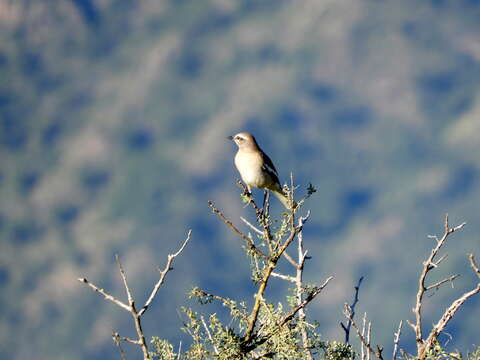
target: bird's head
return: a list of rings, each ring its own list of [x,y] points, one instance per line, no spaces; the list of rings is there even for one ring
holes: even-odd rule
[[[255,139],[252,134],[246,132],[242,132],[232,136],[228,136],[228,139],[233,140],[239,148],[246,147],[253,147],[257,146]]]

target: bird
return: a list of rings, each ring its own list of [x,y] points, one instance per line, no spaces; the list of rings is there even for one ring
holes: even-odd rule
[[[238,147],[238,150],[234,159],[234,163],[243,181],[246,185],[250,194],[252,187],[271,191],[288,210],[296,207],[296,203],[290,204],[290,201],[283,190],[279,180],[278,173],[271,159],[259,146],[254,136],[247,132],[241,132],[232,136],[228,136],[228,139],[233,140]]]

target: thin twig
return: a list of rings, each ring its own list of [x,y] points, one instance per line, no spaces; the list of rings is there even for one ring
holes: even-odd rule
[[[363,338],[365,336],[366,328],[367,314],[368,313],[364,312],[363,321],[362,331],[361,333]],[[366,360],[365,347],[363,344],[363,342],[361,342],[361,358],[362,360]]]
[[[352,310],[352,318],[354,318],[355,314],[355,308],[359,300],[359,289],[364,278],[362,275],[359,280],[357,284],[354,288],[355,292],[354,294],[354,298],[352,304],[350,307]],[[349,338],[351,326],[351,323],[349,319],[346,326],[341,321],[340,324],[345,333],[345,343],[349,344]]]
[[[303,301],[303,273],[305,262],[307,256],[308,250],[304,251],[303,246],[303,231],[301,230],[298,233],[298,244],[297,249],[298,265],[296,268],[296,296],[297,306],[301,305]],[[313,360],[312,354],[309,348],[308,339],[308,335],[304,323],[306,319],[305,308],[298,309],[298,317],[300,324],[301,328],[300,330],[304,349],[307,360]],[[298,226],[301,229],[303,228],[304,218],[300,216]],[[292,188],[293,190],[293,175],[291,175],[291,180]]]
[[[423,262],[423,266],[421,274],[419,278],[417,295],[416,296],[416,302],[413,311],[415,315],[415,325],[411,326],[414,327],[417,346],[417,351],[419,355],[422,351],[423,353],[424,344],[422,332],[422,305],[424,294],[428,289],[425,285],[427,274],[441,262],[446,256],[441,257],[435,264],[434,260],[440,250],[445,243],[446,240],[450,234],[462,228],[466,224],[465,222],[455,227],[451,228],[449,227],[448,218],[448,213],[445,217],[444,226],[444,235],[439,239],[435,236],[429,236],[436,239],[437,244],[432,250],[427,260]]]
[[[303,300],[301,304],[298,305],[289,312],[282,320],[279,324],[278,326],[280,327],[284,325],[293,318],[298,311],[302,309],[312,301],[316,296],[320,294],[323,290],[333,278],[333,276],[329,276],[321,286],[319,287],[314,291],[307,295],[307,297]]]
[[[367,350],[370,348],[371,344],[371,321],[368,321],[367,330],[366,338],[367,344]],[[373,352],[367,351],[367,360],[370,360],[371,358],[371,353],[375,353]]]
[[[265,239],[269,244],[270,247],[273,239],[271,234],[269,220],[268,222],[269,204],[269,192],[266,190],[264,198],[264,208],[262,209],[259,208],[251,195],[249,199],[249,204],[252,206],[256,213],[257,221],[261,224],[264,229],[262,233]],[[244,193],[249,194],[248,188],[244,183],[237,179],[237,185],[243,189]]]
[[[377,346],[377,350],[375,350],[371,347],[370,343],[371,323],[369,322],[367,333],[366,337],[361,333],[357,325],[352,317],[352,311],[348,303],[345,303],[344,310],[344,315],[350,320],[353,327],[356,331],[358,337],[363,344],[368,350],[368,352],[374,354],[379,360],[383,360],[383,356],[382,354],[383,348]],[[367,360],[368,360],[368,354],[367,356]]]
[[[112,339],[113,337],[115,341],[122,341],[131,343],[136,345],[140,345],[140,342],[137,340],[132,339],[127,337],[121,336],[120,336],[118,332],[114,332],[112,335]]]
[[[428,351],[432,346],[436,339],[439,335],[445,328],[449,321],[453,318],[455,314],[465,301],[472,296],[478,294],[480,291],[480,283],[478,283],[476,287],[470,291],[465,293],[460,297],[454,301],[452,303],[446,310],[441,318],[433,328],[428,337],[425,341],[422,350],[419,354],[418,358],[421,360],[425,359]]]
[[[118,306],[129,312],[130,312],[130,307],[124,303],[108,293],[103,289],[99,288],[95,285],[91,283],[85,278],[78,278],[77,280],[85,284],[91,288],[94,291],[104,296],[105,299],[111,301],[117,305]]]
[[[177,355],[177,360],[180,360],[181,356],[182,345],[182,341],[180,339]]]
[[[281,274],[276,272],[272,272],[271,275],[272,277],[276,277],[281,279],[287,281],[295,283],[296,282],[296,278],[292,276]]]
[[[112,338],[115,344],[118,348],[120,353],[120,356],[121,360],[126,360],[126,355],[121,345],[120,337],[118,333],[117,334],[116,332],[112,334]]]
[[[402,326],[403,322],[401,319],[400,321],[397,332],[394,335],[394,346],[393,351],[392,360],[396,360],[396,358],[398,350],[398,346],[401,334]]]
[[[217,355],[220,353],[215,345],[214,346],[213,339],[210,332],[208,327],[202,314],[201,319],[201,321],[205,331],[206,331],[208,337],[211,343],[215,353]]]
[[[127,295],[128,300],[130,307],[134,304],[133,297],[132,298],[131,292],[128,285],[125,272],[123,268],[120,260],[118,256],[118,254],[116,254],[115,257],[115,259],[117,263],[121,277],[122,277],[123,282]]]
[[[297,268],[299,265],[288,253],[287,251],[284,251],[284,256],[287,260],[289,262],[295,267]]]
[[[233,300],[217,295],[209,293],[206,292],[198,288],[197,287],[194,291],[194,295],[198,297],[204,297],[209,299],[213,299],[221,302],[224,306],[229,307],[232,305],[233,301]]]
[[[476,262],[474,255],[472,253],[468,255],[470,263],[471,266],[474,271],[479,278],[480,278],[480,271],[479,267]]]
[[[426,287],[425,290],[426,291],[430,290],[434,288],[438,289],[439,287],[440,286],[448,282],[452,282],[461,275],[458,274],[454,274],[449,277],[435,283]]]
[[[244,218],[242,217],[239,218],[249,227],[258,234],[263,236],[263,232],[257,228]]]
[[[140,311],[138,313],[141,317],[146,311],[150,305],[157,293],[159,289],[164,282],[166,276],[169,271],[173,269],[172,264],[175,258],[180,255],[190,240],[192,230],[189,230],[186,239],[181,246],[178,251],[173,254],[169,254],[167,257],[167,261],[165,266],[163,270],[159,270],[160,272],[160,277],[153,289],[149,297]]]
[[[173,261],[184,249],[190,239],[191,231],[189,231],[187,238],[176,253],[168,255],[167,263],[164,269],[160,273],[160,277],[148,299],[140,311],[136,310],[135,302],[128,284],[126,273],[118,256],[119,255],[115,255],[116,260],[119,270],[126,292],[128,300],[128,305],[108,293],[104,290],[99,288],[84,278],[78,278],[79,281],[87,285],[96,292],[104,296],[104,298],[114,303],[130,313],[133,319],[138,339],[136,340],[126,337],[121,336],[116,332],[111,336],[118,347],[119,347],[122,359],[124,359],[125,355],[120,345],[120,341],[131,343],[139,346],[143,353],[144,360],[151,360],[141,322],[141,317],[148,308],[164,281],[166,275],[172,268],[171,266]]]
[[[117,262],[127,295],[130,307],[130,312],[134,321],[134,323],[138,338],[137,343],[140,347],[142,351],[144,356],[144,360],[150,360],[150,355],[149,355],[147,343],[143,331],[141,323],[141,318],[136,309],[135,302],[133,298],[127,281],[126,274],[124,270],[118,255],[116,255],[116,262]]]
[[[239,230],[235,226],[231,221],[227,219],[224,215],[219,209],[215,207],[215,205],[212,201],[208,201],[208,204],[212,210],[212,212],[218,216],[228,227],[242,239],[244,240],[248,248],[254,252],[254,253],[263,258],[267,260],[268,256],[255,246],[255,245],[251,238],[250,238],[244,234]]]

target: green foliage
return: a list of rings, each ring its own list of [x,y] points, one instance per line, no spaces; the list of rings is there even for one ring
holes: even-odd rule
[[[480,360],[480,346],[476,347],[472,352],[467,352],[466,356],[457,350],[449,352],[445,349],[445,345],[442,345],[440,342],[436,341],[433,347],[428,351],[426,359],[429,360]],[[416,357],[408,357],[408,359],[414,360]]]
[[[192,288],[188,295],[190,299],[195,299],[202,305],[219,303],[230,310],[230,317],[223,323],[216,313],[204,315],[187,307],[182,307],[186,320],[182,330],[191,337],[192,343],[189,349],[182,354],[177,355],[177,359],[300,359],[312,359],[321,357],[325,360],[354,360],[357,354],[349,343],[321,339],[318,323],[306,321],[305,306],[321,291],[328,281],[321,287],[314,285],[304,285],[302,281],[306,253],[303,248],[303,241],[298,240],[307,217],[299,219],[296,226],[296,217],[305,201],[316,191],[310,183],[307,193],[289,213],[282,214],[281,220],[272,220],[268,211],[268,200],[264,209],[259,209],[253,198],[249,198],[249,204],[255,210],[257,224],[256,237],[243,235],[211,202],[210,206],[223,222],[241,237],[246,243],[244,250],[250,260],[252,281],[258,287],[254,296],[255,302],[251,309],[245,303],[215,294],[211,294],[197,287]],[[298,241],[298,263],[288,258],[293,267],[296,275],[275,275],[286,281],[293,283],[294,287],[289,288],[283,302],[273,303],[265,297],[265,290],[279,259],[285,255],[285,250],[292,244],[294,239]],[[465,360],[460,352],[447,352],[437,340],[425,355],[427,360]],[[176,355],[173,351],[173,346],[166,341],[155,338],[151,341],[155,348],[152,356],[164,359],[173,359]],[[477,360],[480,350],[476,349],[473,353],[467,355],[467,360]],[[378,352],[374,356],[381,358],[381,347],[377,346]],[[285,190],[293,198],[293,191],[285,186]],[[416,359],[403,353],[404,360]],[[357,330],[352,314],[351,322]],[[445,231],[449,231],[447,219]],[[346,332],[351,330],[343,327]],[[364,351],[369,351],[365,346]]]
[[[174,360],[177,358],[177,354],[173,351],[173,345],[167,341],[159,338],[157,337],[152,337],[151,342],[153,346],[154,350],[150,353],[152,358],[158,358],[164,360]]]
[[[268,280],[279,259],[298,234],[299,229],[295,225],[295,213],[299,211],[304,200],[314,193],[310,185],[306,197],[300,201],[300,205],[292,212],[282,215],[281,220],[272,222],[281,225],[271,228],[272,221],[267,210],[258,209],[252,197],[248,199],[257,216],[257,226],[263,230],[254,238],[245,236],[244,239],[249,239],[257,251],[252,250],[252,246],[245,246],[245,251],[251,262],[251,276],[258,289],[254,297],[256,301],[251,310],[244,302],[238,302],[232,299],[209,293],[197,287],[192,288],[188,295],[190,299],[195,299],[202,305],[218,303],[229,309],[230,316],[224,324],[215,313],[204,315],[187,307],[181,308],[186,317],[182,330],[190,336],[192,342],[189,348],[179,357],[186,359],[242,359],[261,358],[284,359],[306,359],[322,350],[332,359],[336,356],[345,356],[349,347],[343,349],[340,345],[321,342],[317,323],[306,322],[305,315],[299,316],[299,311],[315,297],[314,293],[320,288],[310,285],[306,286],[298,282],[286,294],[284,303],[280,302],[276,304],[268,301],[264,295]],[[164,341],[154,337],[155,350],[152,354],[156,357],[169,359],[174,356],[173,347]],[[231,223],[217,210],[217,214],[230,227]],[[309,299],[305,304],[299,305],[305,299]]]
[[[356,355],[352,348],[350,344],[334,341],[326,341],[321,344],[321,348],[324,352],[325,360],[353,360]]]
[[[480,360],[480,346],[477,346],[472,352],[468,352],[467,355],[467,359],[470,360]]]

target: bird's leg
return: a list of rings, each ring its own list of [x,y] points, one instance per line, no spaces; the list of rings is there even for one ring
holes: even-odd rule
[[[251,188],[249,185],[245,184],[245,186],[243,186],[244,191],[242,195],[241,196],[243,200],[246,204],[244,207],[246,207],[251,203],[252,199],[252,193]]]

